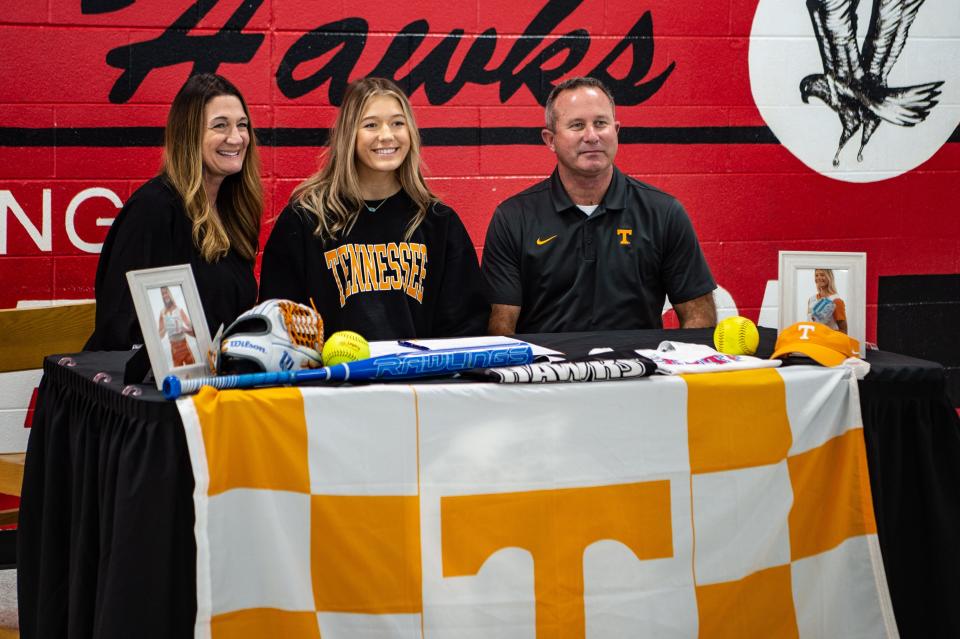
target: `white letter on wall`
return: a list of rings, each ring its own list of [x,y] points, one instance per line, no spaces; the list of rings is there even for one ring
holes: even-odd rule
[[[77,248],[89,253],[100,253],[103,243],[89,243],[82,240],[77,234],[74,221],[77,210],[82,203],[91,198],[100,197],[107,199],[118,208],[122,208],[123,203],[117,195],[109,189],[98,187],[84,189],[72,199],[67,208],[65,223],[66,231],[71,242]],[[97,218],[95,222],[97,226],[110,226],[114,218]]]
[[[51,212],[51,189],[42,189],[42,213],[41,230],[38,230],[22,209],[14,197],[11,191],[7,190],[0,191],[0,243],[0,254],[7,254],[7,213],[11,210],[40,251],[47,252],[51,251],[52,247]]]

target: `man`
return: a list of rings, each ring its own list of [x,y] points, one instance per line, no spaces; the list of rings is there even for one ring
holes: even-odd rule
[[[615,120],[613,96],[601,82],[592,78],[571,78],[554,88],[546,102],[546,127],[541,134],[546,146],[557,155],[557,166],[551,177],[504,201],[495,212],[487,232],[482,265],[492,309],[488,329],[491,334],[659,328],[665,296],[669,296],[683,328],[709,327],[717,322],[712,292],[716,286],[686,212],[675,198],[621,173],[614,165],[618,142],[619,122]]]

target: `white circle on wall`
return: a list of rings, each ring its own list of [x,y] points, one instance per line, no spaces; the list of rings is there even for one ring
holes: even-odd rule
[[[901,126],[881,119],[863,148],[862,159],[858,159],[864,127],[859,126],[837,156],[843,127],[840,114],[817,97],[811,96],[805,104],[801,96],[801,82],[809,75],[826,74],[808,5],[826,5],[828,0],[760,0],[753,20],[749,51],[749,73],[754,101],[767,125],[786,148],[811,169],[830,178],[850,182],[873,182],[898,176],[924,163],[947,141],[960,122],[960,4],[954,0],[922,0],[909,29],[905,44],[889,71],[886,85],[891,90],[940,83],[931,91],[916,91],[913,97],[922,94],[938,103],[929,108],[925,119],[912,126]],[[873,8],[880,0],[862,0],[856,11],[857,51],[863,51]],[[842,26],[833,21],[826,28],[824,37],[842,45]],[[861,122],[860,115],[848,115],[848,121]],[[900,5],[914,4],[906,0],[901,0]],[[846,4],[831,0],[833,6]]]

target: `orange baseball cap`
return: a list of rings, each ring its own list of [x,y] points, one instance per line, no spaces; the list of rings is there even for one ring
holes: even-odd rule
[[[859,341],[839,331],[834,330],[823,324],[812,322],[798,322],[784,329],[778,336],[771,359],[779,358],[791,353],[797,353],[808,356],[822,365],[831,367],[839,365],[847,358],[860,356],[860,346]]]

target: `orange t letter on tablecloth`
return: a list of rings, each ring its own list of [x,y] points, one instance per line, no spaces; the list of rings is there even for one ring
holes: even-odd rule
[[[533,556],[537,639],[580,638],[585,636],[583,551],[594,542],[607,539],[619,541],[631,549],[639,559],[665,558],[673,555],[669,481],[664,480],[620,485],[496,494],[442,497],[441,503],[443,577],[475,575],[489,556],[502,548],[521,547]]]

